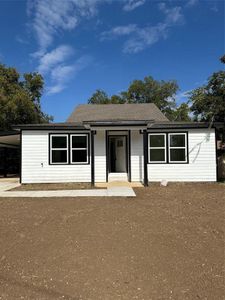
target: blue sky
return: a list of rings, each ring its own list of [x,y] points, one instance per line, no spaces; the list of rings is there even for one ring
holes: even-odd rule
[[[169,80],[177,79],[180,89],[177,97],[178,103],[185,101],[184,93],[204,83],[211,73],[223,68],[218,59],[225,53],[225,20],[225,1],[189,0],[176,1],[132,0],[51,0],[9,1],[2,0],[0,4],[0,59],[4,64],[15,67],[21,72],[38,71],[43,74],[45,81],[45,90],[42,99],[42,107],[44,111],[54,116],[54,121],[59,122],[64,121],[77,104],[86,103],[88,99],[96,89],[103,89],[110,95],[125,90],[133,79],[142,79],[146,76],[150,75],[157,79]]]

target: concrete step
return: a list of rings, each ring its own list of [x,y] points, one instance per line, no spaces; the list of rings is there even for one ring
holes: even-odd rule
[[[94,185],[98,188],[102,188],[119,187],[143,187],[143,184],[140,182],[135,182],[119,181],[114,181],[110,182],[107,182],[97,183]]]
[[[108,178],[108,182],[119,181],[119,182],[123,181],[127,182],[128,181],[128,177],[127,173],[109,173]]]

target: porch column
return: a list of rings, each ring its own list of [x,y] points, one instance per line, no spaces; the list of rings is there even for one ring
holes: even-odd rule
[[[147,130],[143,130],[143,147],[144,163],[144,186],[148,186],[148,137]]]
[[[20,159],[19,172],[20,176],[18,177],[20,177],[20,181],[19,181],[21,185],[22,181],[22,129],[20,132]]]
[[[94,147],[94,136],[96,133],[96,132],[92,130],[91,133],[91,185],[94,186],[95,184],[95,162]]]
[[[127,149],[128,154],[128,181],[131,182],[131,130],[128,130],[128,146],[127,144],[128,150]]]

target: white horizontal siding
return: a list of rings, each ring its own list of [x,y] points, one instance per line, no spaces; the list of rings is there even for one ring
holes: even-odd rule
[[[23,131],[22,134],[22,183],[36,183],[77,182],[91,182],[91,165],[49,165],[49,131]],[[53,131],[56,133],[63,133],[61,132]]]
[[[144,135],[140,134],[139,130],[134,130],[136,131],[131,131],[131,181],[142,181],[143,179],[143,136]]]
[[[94,140],[95,164],[95,182],[106,182],[106,154],[105,135],[105,131],[97,131],[96,135],[94,136]]]
[[[87,165],[49,165],[49,151],[48,147],[49,141],[49,131],[22,131],[22,183],[67,182],[91,182],[91,164]],[[188,131],[189,149],[189,164],[148,164],[148,177],[149,181],[160,181],[164,179],[171,181],[216,181],[216,168],[215,145],[215,134],[214,129],[192,129]],[[143,135],[137,130],[131,130],[131,181],[143,181]],[[97,131],[94,137],[95,141],[95,182],[106,182],[106,157],[105,130]],[[60,131],[54,131],[55,134]],[[65,133],[61,131],[59,133]]]
[[[216,163],[215,140],[215,133],[214,129],[193,129],[188,131],[188,142],[189,164],[148,164],[148,177],[149,181],[159,181],[163,180],[174,181],[216,181]]]

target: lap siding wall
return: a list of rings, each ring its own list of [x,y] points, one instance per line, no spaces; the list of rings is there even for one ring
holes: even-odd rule
[[[148,177],[149,181],[160,181],[164,179],[170,181],[187,181],[192,182],[197,181],[202,182],[215,181],[217,180],[216,169],[216,162],[215,139],[215,129],[190,129],[188,130],[184,130],[188,132],[188,146],[189,164],[148,164]]]
[[[67,182],[91,182],[91,164],[83,165],[49,165],[49,133],[76,133],[78,132],[54,131],[32,131],[22,131],[22,183],[44,183]]]
[[[91,163],[86,165],[49,165],[49,133],[53,133],[53,131],[25,130],[22,133],[22,183],[37,183],[72,182],[91,182]],[[171,181],[216,181],[216,162],[215,139],[215,129],[192,129],[184,131],[188,132],[188,140],[189,164],[148,164],[148,181],[160,181],[164,179]],[[131,130],[131,181],[143,181],[143,135],[137,130]],[[95,160],[95,182],[106,182],[106,159],[105,130],[99,130],[94,137],[95,145],[94,144]],[[54,133],[77,133],[77,131],[54,131]]]

